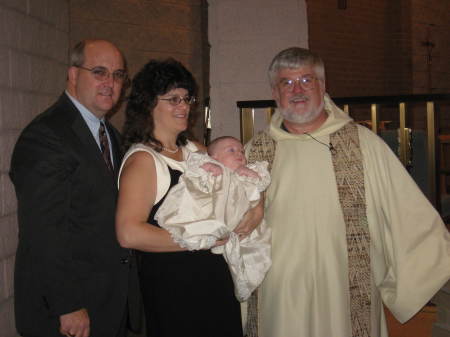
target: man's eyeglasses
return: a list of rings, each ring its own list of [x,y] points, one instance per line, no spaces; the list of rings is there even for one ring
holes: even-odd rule
[[[173,97],[163,98],[159,98],[159,100],[161,100],[168,101],[171,105],[176,106],[180,104],[183,101],[185,104],[190,105],[194,104],[196,102],[196,98],[193,96],[184,96],[186,97],[178,96],[171,96]]]
[[[111,75],[110,71],[106,68],[100,66],[92,68],[88,68],[81,66],[75,66],[78,68],[88,71],[93,75],[96,80],[100,81],[104,81],[108,80]],[[113,80],[118,83],[123,83],[128,81],[128,75],[126,71],[124,70],[117,70],[112,73]]]
[[[311,75],[305,75],[294,79],[292,79],[284,78],[279,81],[279,86],[280,86],[282,90],[290,92],[294,90],[295,82],[305,90],[309,90],[314,89],[316,77]]]

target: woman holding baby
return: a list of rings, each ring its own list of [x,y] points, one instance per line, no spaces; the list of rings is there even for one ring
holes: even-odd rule
[[[189,127],[193,118],[191,107],[195,104],[196,84],[191,73],[180,63],[172,59],[162,60],[152,60],[134,77],[126,112],[126,120],[124,130],[124,145],[126,153],[119,175],[119,196],[116,220],[117,237],[123,247],[136,249],[138,256],[141,286],[145,311],[147,335],[154,337],[172,337],[176,336],[193,337],[241,337],[242,333],[240,306],[233,293],[233,284],[228,267],[221,255],[212,254],[210,250],[188,251],[178,245],[167,231],[161,228],[155,219],[155,215],[169,189],[174,186],[185,169],[185,161],[190,152],[205,151],[204,145],[189,139]],[[247,213],[235,232],[249,234],[262,219],[262,211],[259,206]]]

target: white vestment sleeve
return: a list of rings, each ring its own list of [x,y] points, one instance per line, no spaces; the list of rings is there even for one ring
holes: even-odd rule
[[[384,303],[400,322],[405,322],[421,309],[442,286],[446,283],[450,276],[450,235],[437,212],[423,194],[398,159],[381,139],[361,127],[360,131],[361,147],[363,151],[365,170],[367,211],[372,245],[372,267],[376,284],[379,290]]]

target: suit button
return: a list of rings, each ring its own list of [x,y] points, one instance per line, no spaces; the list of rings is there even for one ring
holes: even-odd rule
[[[129,259],[127,258],[121,258],[120,260],[121,264],[125,264],[129,263]]]

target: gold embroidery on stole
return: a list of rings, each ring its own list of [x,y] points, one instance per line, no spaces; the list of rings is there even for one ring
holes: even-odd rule
[[[332,158],[340,202],[346,226],[346,231],[348,258],[348,270],[350,301],[350,309],[352,332],[352,337],[370,337],[371,281],[370,256],[370,237],[366,212],[363,159],[360,147],[357,127],[355,123],[350,122],[330,136],[330,142],[336,150],[332,154]]]

